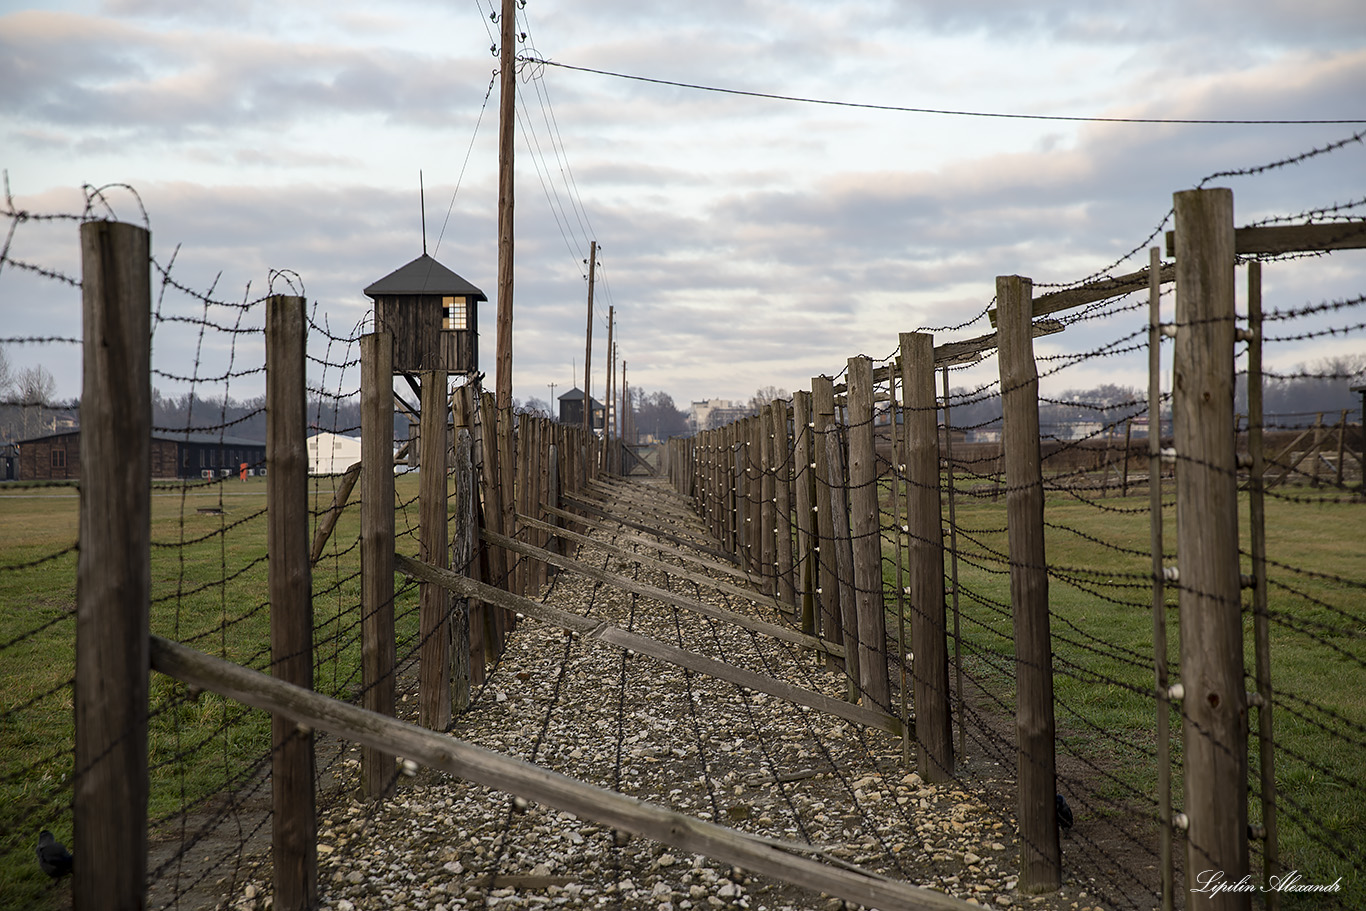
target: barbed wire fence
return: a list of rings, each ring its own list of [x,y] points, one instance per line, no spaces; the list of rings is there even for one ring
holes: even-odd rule
[[[1164,278],[1155,258],[1144,276],[1154,316],[1135,326],[1140,301],[1083,282],[1053,293],[1088,291],[1103,296],[1058,320],[1116,327],[1112,338],[1083,353],[1035,357],[1030,336],[1055,331],[1023,280],[998,285],[1001,337],[935,348],[926,333],[908,333],[888,359],[852,358],[838,375],[742,424],[676,443],[669,461],[674,484],[693,497],[711,533],[805,638],[776,659],[754,631],[722,637],[714,617],[706,622],[715,660],[803,677],[812,691],[839,667],[869,726],[902,733],[900,758],[856,724],[851,737],[831,740],[802,714],[808,755],[825,758],[835,803],[859,821],[852,861],[899,879],[929,878],[951,887],[967,857],[950,858],[928,835],[917,836],[928,871],[913,870],[873,808],[872,793],[899,792],[900,832],[921,832],[909,795],[891,783],[914,751],[922,779],[974,791],[983,776],[1017,768],[1014,792],[986,808],[1002,831],[1019,831],[1025,892],[1079,876],[1113,907],[1146,907],[1182,866],[1168,861],[1170,840],[1186,841],[1188,872],[1203,861],[1237,871],[1180,783],[1193,748],[1232,763],[1247,824],[1235,834],[1272,877],[1291,859],[1308,883],[1343,879],[1329,899],[1351,908],[1359,891],[1361,711],[1336,681],[1305,669],[1324,658],[1356,673],[1362,665],[1360,579],[1303,545],[1305,517],[1336,509],[1343,523],[1360,507],[1360,451],[1345,415],[1335,436],[1319,421],[1267,457],[1261,411],[1261,346],[1358,336],[1360,296],[1265,314],[1248,307],[1255,325],[1237,339],[1237,357],[1247,360],[1247,465],[1180,446],[1177,394],[1150,393],[1127,401],[1050,402],[1096,415],[1073,440],[1019,432],[1011,403],[1023,400],[1039,415],[1038,381],[1100,362],[1149,357],[1165,327],[1228,333],[1228,366],[1218,377],[1232,393],[1237,369],[1231,296],[1227,313],[1160,319]],[[273,624],[284,602],[265,570],[285,560],[271,542],[278,474],[235,430],[266,415],[275,310],[293,309],[300,341],[298,398],[308,422],[353,432],[364,420],[365,327],[335,334],[315,306],[310,317],[299,276],[273,273],[266,296],[226,300],[175,279],[175,257],[142,261],[155,293],[148,334],[155,350],[194,347],[190,374],[162,370],[151,352],[148,378],[185,389],[186,426],[147,428],[184,445],[170,458],[194,483],[150,495],[146,635],[275,675],[301,656],[306,686],[349,705],[370,705],[386,687],[390,715],[422,721],[424,656],[463,626],[473,693],[455,698],[447,732],[463,712],[485,711],[499,700],[488,688],[516,620],[513,609],[451,596],[425,601],[427,581],[407,577],[377,600],[365,592],[366,495],[352,502],[350,472],[293,482],[313,532],[305,599],[310,605],[303,640],[277,644]],[[269,794],[281,782],[280,763],[306,742],[311,758],[304,793],[313,817],[346,814],[364,831],[393,806],[389,801],[348,804],[357,768],[370,797],[389,793],[412,764],[302,725],[272,731],[266,715],[195,686],[155,674],[135,725],[112,726],[108,743],[85,763],[65,722],[80,685],[70,643],[75,639],[76,561],[88,556],[70,532],[36,536],[0,570],[28,609],[7,611],[0,653],[27,667],[0,720],[19,748],[6,751],[2,866],[29,895],[41,894],[30,850],[38,826],[67,838],[80,827],[72,814],[97,767],[135,742],[148,773],[143,844],[109,848],[142,854],[139,888],[155,907],[195,907],[205,894],[248,896],[273,873],[279,891],[281,857],[311,864],[315,890],[319,853],[360,865],[359,841],[321,843],[313,832],[271,857],[266,844],[295,823]],[[472,448],[471,472],[483,478],[480,509],[490,533],[522,547],[483,548],[447,558],[457,574],[487,579],[511,595],[562,584],[545,569],[552,533],[523,520],[539,497],[552,442],[583,478],[598,460],[560,428],[521,420],[516,428],[474,384],[451,405],[450,435],[462,427],[481,444]],[[1181,551],[1142,545],[1175,513],[1180,475],[1202,471],[1274,512],[1279,550],[1251,531],[1230,559],[1252,582],[1246,595],[1215,590],[1188,566],[1170,564]],[[1191,663],[1151,648],[1177,641],[1166,586],[1236,611],[1238,693],[1229,698],[1257,710],[1259,732],[1229,739],[1164,681],[1181,679]],[[419,485],[391,473],[393,385],[371,384],[388,401],[378,462],[389,485],[390,548],[435,563]],[[615,746],[607,785],[615,793],[638,787],[645,756],[633,749],[645,732],[631,700],[641,672],[627,647],[614,651]],[[687,699],[694,741],[682,779],[706,796],[708,818],[746,819],[724,792],[741,775]],[[1285,250],[1244,249],[1269,235],[1243,235],[1228,252],[1254,259],[1249,275],[1267,262],[1361,244],[1353,202],[1326,214],[1329,231],[1298,232]],[[541,819],[511,797],[502,829],[480,856],[491,887],[502,869],[519,867]],[[826,813],[797,805],[784,776],[794,773],[766,751],[757,785],[778,792],[792,829],[816,845]],[[546,664],[551,697],[527,753],[532,761],[565,747],[552,734],[567,670],[579,657],[569,635],[557,661]],[[10,252],[27,213],[11,218],[1,264],[73,295],[88,290],[57,267],[37,266]],[[952,395],[947,378],[956,360],[1001,349],[1001,379]],[[625,604],[624,628],[701,647],[684,634],[678,610],[662,618],[639,612],[636,593]],[[1004,427],[1003,440],[968,445],[948,411],[999,403],[1003,417],[970,418],[977,432]],[[388,664],[367,665],[367,627],[381,611],[393,617]],[[596,833],[621,874],[653,864],[605,828]],[[87,212],[42,220],[104,225],[111,190],[90,191]],[[1146,416],[1149,456],[1146,476],[1130,475],[1134,425]],[[1013,507],[1029,493],[1039,522],[1021,553]],[[1020,711],[1048,681],[1047,724],[1041,739]],[[1164,406],[1172,416],[1177,482],[1161,477]],[[1021,476],[1012,439],[1040,439],[1035,477]],[[1040,607],[1043,651],[1021,652],[1039,629],[1020,627],[1021,602]],[[1042,776],[1076,811],[1071,824],[1056,810],[1055,797],[1020,784]],[[500,488],[497,460],[518,459],[517,498]],[[267,393],[243,413],[228,404],[263,378]],[[441,459],[460,448],[447,439],[446,393],[438,397]],[[83,340],[55,337],[2,339],[3,343],[72,346]],[[1283,680],[1269,677],[1277,658],[1305,656]],[[1187,728],[1183,739],[1164,741],[1148,721]],[[950,449],[947,477],[936,452],[927,473],[920,448]],[[437,496],[447,513],[461,499],[444,485]],[[1355,379],[1355,374],[1306,370],[1303,376]],[[735,687],[745,713],[763,704]],[[944,396],[935,399],[935,369],[944,370]]]
[[[1366,235],[1355,201],[1264,219],[1234,231],[1229,204],[1219,315],[1172,316],[1178,271],[1199,253],[1164,264],[1155,249],[1146,270],[1110,277],[1141,245],[1103,271],[1034,298],[1024,279],[1024,340],[1079,326],[1115,329],[1110,339],[1078,353],[1028,355],[1026,373],[951,391],[948,377],[998,355],[995,334],[933,348],[944,390],[913,406],[896,391],[907,349],[877,362],[854,357],[838,375],[815,377],[765,429],[757,417],[674,444],[672,479],[756,579],[784,598],[801,629],[844,645],[849,694],[912,721],[921,769],[943,766],[968,779],[980,758],[1018,770],[1011,801],[993,808],[1021,833],[1025,878],[1034,851],[1044,886],[1061,871],[1115,908],[1177,902],[1239,865],[1264,887],[1267,906],[1353,907],[1364,888],[1350,857],[1362,845],[1360,769],[1352,758],[1363,730],[1360,703],[1334,689],[1338,674],[1360,672],[1361,585],[1344,552],[1362,501],[1362,433],[1350,407],[1331,413],[1264,410],[1264,400],[1300,380],[1362,384],[1366,377],[1352,359],[1284,371],[1263,368],[1262,349],[1360,337],[1360,294],[1260,313],[1261,267],[1361,247]],[[1160,381],[1160,340],[1214,328],[1226,332],[1225,368],[1215,377],[1178,355],[1178,383],[1213,383],[1213,398],[1239,410],[1216,420],[1231,447],[1225,458],[1173,448],[1172,436],[1185,414]],[[1199,572],[1209,538],[1173,547],[1179,479],[1203,473],[1231,491],[1216,536],[1223,566],[1246,590],[1218,591]],[[1147,361],[1152,381],[1148,392],[1093,401],[1029,393],[1028,409],[1062,418],[1011,434],[1006,399],[1043,381],[1056,389],[1072,369],[1118,373]],[[1225,679],[1194,701],[1189,639],[1198,638],[1186,598],[1223,617]],[[910,473],[906,451],[917,410],[935,415],[935,468],[930,475]],[[911,587],[915,548],[942,549],[940,591],[951,611]],[[1021,614],[1042,592],[1043,649],[1023,653]],[[1192,749],[1206,766],[1193,780],[1208,784],[1213,766],[1233,793],[1187,797]],[[1361,141],[1360,136],[1283,161],[1221,176],[1257,178]],[[1011,449],[1039,440],[1037,479],[1010,477]],[[915,525],[925,491],[943,497],[944,528]],[[1229,697],[1242,704],[1230,729],[1214,729],[1206,715]],[[1037,491],[1037,523],[1023,527],[1007,505]],[[1043,669],[1049,692],[1027,719],[1019,707]],[[1234,314],[1233,265],[1248,273],[1244,314]],[[854,501],[877,489],[879,527],[858,526],[870,509]],[[954,332],[996,320],[1003,279],[991,304]],[[943,700],[952,701],[956,739],[934,717]],[[876,432],[876,481],[860,469]],[[906,634],[927,612],[939,620],[920,636]],[[1146,240],[1158,238],[1185,202],[1179,201]],[[1179,216],[1166,252],[1176,255],[1182,232]],[[944,643],[952,646],[951,675],[940,669]],[[1016,537],[1038,545],[1034,555],[1017,551]],[[1202,425],[1186,423],[1186,447]],[[1208,508],[1189,502],[1188,517]],[[1328,891],[1296,891],[1307,882]]]

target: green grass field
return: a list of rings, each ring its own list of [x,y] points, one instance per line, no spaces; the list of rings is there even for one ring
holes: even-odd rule
[[[1279,840],[1283,869],[1300,871],[1307,883],[1331,883],[1341,876],[1343,891],[1335,896],[1285,896],[1285,908],[1366,907],[1366,879],[1359,868],[1366,847],[1366,707],[1366,576],[1361,567],[1361,541],[1366,538],[1366,503],[1334,502],[1305,488],[1288,492],[1308,502],[1267,499],[1267,530],[1270,578],[1272,682],[1281,703],[1273,707],[1276,782],[1280,797]],[[1087,815],[1118,817],[1146,804],[1151,810],[1156,789],[1154,676],[1147,489],[1129,497],[1085,501],[1064,493],[1049,494],[1045,510],[1047,559],[1058,571],[1049,582],[1059,766],[1085,778],[1085,791],[1095,800]],[[1013,706],[1011,671],[1013,648],[1008,575],[1002,572],[1006,550],[1005,499],[958,497],[960,601],[966,670]],[[1179,681],[1178,591],[1168,586],[1166,616],[1171,679]],[[1261,821],[1256,709],[1250,711],[1251,822]],[[1247,687],[1254,690],[1254,636],[1250,594],[1245,594],[1244,622]],[[1181,809],[1180,717],[1171,713],[1174,807]],[[1164,550],[1175,554],[1175,509],[1164,512]],[[1249,551],[1247,496],[1242,497],[1242,550]]]
[[[16,487],[0,489],[0,567],[24,567],[0,572],[0,714],[0,909],[60,908],[69,885],[50,886],[32,856],[39,829],[49,828],[72,848],[70,813],[73,734],[71,679],[74,673],[75,550],[44,560],[75,545],[80,500],[75,487]],[[152,632],[263,670],[270,659],[264,478],[203,486],[157,485],[152,495]],[[149,730],[151,781],[149,816],[154,830],[188,806],[192,812],[268,753],[269,717],[207,692],[189,702],[180,683],[153,673]],[[359,683],[359,510],[353,498],[313,574],[317,690],[350,699]],[[407,593],[395,604],[399,654],[416,635],[415,594]],[[416,475],[396,478],[400,530],[415,520]],[[315,514],[332,504],[333,479],[315,480],[309,504]]]
[[[1273,682],[1289,709],[1276,711],[1277,781],[1287,807],[1280,820],[1282,862],[1312,883],[1344,878],[1337,906],[1315,897],[1286,901],[1286,907],[1366,907],[1366,881],[1358,869],[1366,839],[1366,749],[1366,630],[1359,554],[1366,532],[1366,504],[1268,501],[1269,553],[1284,568],[1273,567],[1271,586]],[[1152,643],[1146,494],[1099,501],[1105,511],[1066,495],[1051,495],[1046,508],[1049,564],[1078,570],[1051,582],[1060,757],[1081,769],[1097,817],[1122,815],[1150,800],[1155,788]],[[73,644],[76,553],[78,497],[73,487],[0,489],[0,568],[0,592],[0,908],[60,908],[70,886],[50,887],[32,857],[38,831],[47,826],[70,845]],[[157,488],[153,500],[153,631],[260,669],[267,662],[268,640],[263,479],[217,486]],[[150,816],[154,824],[223,789],[225,782],[265,754],[269,721],[209,693],[185,702],[178,683],[153,674]],[[1012,653],[1008,579],[999,560],[1006,549],[1005,502],[959,497],[961,587],[981,597],[961,599],[967,669],[1012,707],[1010,664]],[[358,680],[358,508],[349,507],[314,575],[318,690],[349,699]],[[416,525],[415,475],[398,478],[399,529]],[[400,647],[416,635],[410,594],[398,606]],[[1168,590],[1168,637],[1172,659],[1179,653],[1175,590]],[[1176,806],[1181,807],[1179,721],[1173,717]],[[324,478],[311,496],[315,512],[331,504],[332,482]],[[1252,616],[1245,612],[1248,669],[1252,667]],[[1175,550],[1173,520],[1168,515],[1166,548]],[[198,511],[222,507],[222,516]]]

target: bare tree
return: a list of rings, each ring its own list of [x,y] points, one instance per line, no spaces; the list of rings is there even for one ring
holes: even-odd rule
[[[3,348],[0,346],[0,398],[7,397],[13,384],[13,373],[7,356]]]
[[[517,413],[526,413],[536,417],[552,417],[551,406],[545,401],[535,397],[530,397],[523,403],[514,399],[514,411]]]
[[[776,400],[788,399],[789,393],[784,389],[770,385],[758,388],[749,401],[749,408],[757,414],[761,408]]]
[[[55,377],[41,364],[18,371],[11,383],[23,410],[23,436],[27,437],[44,431],[46,413],[51,403],[56,386]]]

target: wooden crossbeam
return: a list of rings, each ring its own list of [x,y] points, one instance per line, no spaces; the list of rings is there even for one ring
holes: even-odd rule
[[[969,339],[934,346],[934,365],[937,368],[976,361],[983,353],[998,348],[997,334],[995,332]],[[1036,338],[1059,333],[1065,330],[1065,325],[1058,320],[1040,319],[1033,324],[1032,336]],[[887,384],[894,372],[900,373],[900,359],[899,355],[888,364],[873,368],[873,381],[875,385]],[[847,385],[842,383],[833,387],[837,397],[847,394]],[[988,312],[993,325],[995,325],[995,309]],[[877,401],[887,401],[888,397],[879,395]],[[846,404],[843,398],[839,398],[837,404]]]
[[[1067,288],[1037,296],[1032,299],[1032,316],[1035,318],[1143,290],[1149,288],[1149,270],[1145,269],[1123,275],[1104,278],[1072,288]],[[1175,281],[1175,265],[1169,263],[1159,268],[1159,281],[1165,284]],[[987,312],[992,326],[997,325],[997,311],[994,307]],[[936,361],[940,351],[936,347]]]
[[[1366,248],[1366,220],[1352,220],[1296,225],[1278,225],[1256,226],[1235,229],[1235,253],[1240,254],[1275,254],[1340,250]],[[1175,231],[1169,231],[1165,234],[1167,255],[1174,255]]]
[[[642,566],[663,571],[676,576],[746,600],[779,613],[786,613],[781,605],[772,597],[727,582],[689,571],[681,567],[622,548],[597,539],[575,533],[526,516],[518,516],[519,520],[531,528],[545,531],[580,544],[596,547]],[[810,646],[834,655],[843,655],[843,646],[826,642]]]
[[[314,729],[328,731],[371,748],[395,752],[424,765],[614,829],[625,831],[784,881],[864,905],[918,911],[967,911],[975,906],[958,899],[852,867],[827,865],[811,857],[823,849],[739,832],[574,779],[518,759],[485,750],[461,740],[336,700],[153,635],[150,639],[150,665],[156,671]]]
[[[321,557],[326,544],[334,530],[339,519],[349,500],[350,495],[359,476],[362,463],[356,462],[345,471],[338,485],[332,506],[319,517],[310,553],[311,562],[316,563]]]
[[[431,566],[401,554],[396,554],[396,562],[401,569],[420,579],[438,584],[462,596],[474,598],[541,621],[703,674],[733,683],[900,737],[903,729],[900,720],[887,714],[799,688],[763,675],[698,655],[639,634],[629,632],[600,621],[574,614],[470,579],[456,572]]]

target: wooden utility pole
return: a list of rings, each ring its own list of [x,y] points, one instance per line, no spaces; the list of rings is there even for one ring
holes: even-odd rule
[[[496,362],[496,401],[498,408],[510,408],[512,403],[512,349],[514,240],[513,225],[514,203],[515,47],[516,38],[515,18],[516,0],[502,0],[500,74],[498,259]]]
[[[587,307],[586,351],[585,357],[582,424],[586,440],[590,438],[592,430],[591,419],[591,357],[593,328],[592,321],[597,241],[591,241],[590,248]]]
[[[622,436],[623,442],[628,438],[631,431],[629,387],[627,379],[627,364],[623,359],[622,364],[622,399],[623,403],[622,414]]]

